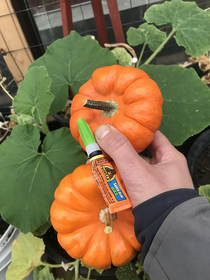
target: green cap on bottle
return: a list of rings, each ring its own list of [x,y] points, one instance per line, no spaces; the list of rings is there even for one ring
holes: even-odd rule
[[[77,123],[80,135],[82,139],[85,146],[86,148],[89,144],[96,143],[96,141],[92,132],[89,126],[86,121],[82,118],[81,118],[77,120]]]

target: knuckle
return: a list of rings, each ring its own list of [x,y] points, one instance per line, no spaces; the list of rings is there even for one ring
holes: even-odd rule
[[[124,150],[124,148],[128,145],[129,141],[128,140],[125,136],[121,134],[116,134],[118,135],[114,135],[116,136],[110,139],[108,139],[107,144],[107,148],[111,151],[115,151],[120,149]]]
[[[180,152],[178,152],[177,155],[178,159],[184,163],[187,163],[186,157]]]

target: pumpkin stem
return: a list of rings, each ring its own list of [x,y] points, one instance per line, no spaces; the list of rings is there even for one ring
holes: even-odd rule
[[[102,111],[102,115],[106,117],[112,117],[118,110],[119,106],[116,102],[112,100],[106,101],[98,101],[87,99],[84,104],[83,106],[89,108],[93,109],[100,110]]]
[[[111,214],[108,207],[104,208],[106,209],[101,209],[99,214],[99,218],[102,223],[105,223],[105,227],[104,232],[107,234],[109,234],[113,232],[114,225],[114,221],[117,217],[117,214],[115,213]]]

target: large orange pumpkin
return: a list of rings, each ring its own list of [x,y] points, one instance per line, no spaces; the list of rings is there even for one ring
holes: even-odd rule
[[[98,268],[107,268],[112,264],[116,266],[121,266],[131,261],[136,254],[136,251],[142,249],[135,236],[134,229],[134,218],[132,214],[132,209],[125,210],[114,214],[110,214],[106,203],[93,177],[91,169],[91,163],[77,167],[73,173],[66,176],[61,182],[55,192],[55,199],[52,205],[50,214],[52,225],[58,233],[58,241],[70,256],[76,259],[81,259],[86,264]],[[113,162],[112,163],[124,187],[123,182],[117,169]]]
[[[80,144],[84,150],[84,145],[78,131],[77,123],[77,119],[84,118],[89,125],[94,135],[97,127],[102,124],[109,124],[114,126],[127,137],[137,152],[140,152],[146,148],[151,142],[155,133],[158,129],[160,125],[162,116],[162,107],[163,99],[160,91],[156,83],[143,71],[139,69],[131,67],[124,67],[116,65],[96,69],[92,74],[92,78],[81,87],[78,94],[73,99],[71,106],[70,128],[73,136]]]

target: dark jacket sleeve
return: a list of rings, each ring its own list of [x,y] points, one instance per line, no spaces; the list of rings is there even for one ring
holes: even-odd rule
[[[187,280],[210,279],[210,267],[209,263],[210,255],[210,204],[206,198],[198,195],[196,191],[188,189],[182,189],[164,193],[145,202],[134,208],[133,213],[135,217],[135,231],[137,238],[143,247],[143,263],[145,270],[149,275],[151,280],[167,280],[172,279]]]

